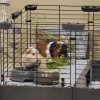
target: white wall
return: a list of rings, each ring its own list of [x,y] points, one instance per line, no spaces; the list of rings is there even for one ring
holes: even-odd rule
[[[25,5],[30,4],[34,4],[47,5],[100,5],[100,1],[98,0],[11,0],[11,5],[19,8],[20,9],[24,7]]]

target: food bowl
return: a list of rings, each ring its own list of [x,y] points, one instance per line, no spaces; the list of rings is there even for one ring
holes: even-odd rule
[[[18,82],[33,82],[34,80],[34,71],[29,69],[27,69],[24,67],[17,67],[19,68],[14,68],[11,72],[10,76],[10,80]]]
[[[55,85],[59,84],[59,78],[60,74],[59,76],[59,71],[55,70],[47,70],[49,71],[39,72],[34,72],[34,81],[36,84],[47,85]]]
[[[11,71],[10,78],[11,81],[20,82],[33,82],[39,85],[57,85],[59,81],[59,71],[54,69],[50,69],[47,71],[39,72],[28,69],[21,67],[17,67],[19,68],[15,68]]]

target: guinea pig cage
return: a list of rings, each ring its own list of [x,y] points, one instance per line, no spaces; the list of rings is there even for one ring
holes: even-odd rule
[[[95,96],[99,99],[100,97],[97,93],[99,91],[100,85],[100,45],[99,33],[100,31],[100,6],[83,6],[61,5],[30,5],[25,6],[24,8],[16,12],[12,13],[10,18],[5,21],[0,23],[0,66],[0,90],[1,100],[15,100],[28,100],[30,97],[30,100],[34,99],[37,100],[66,100],[87,100],[89,99],[94,100]]]

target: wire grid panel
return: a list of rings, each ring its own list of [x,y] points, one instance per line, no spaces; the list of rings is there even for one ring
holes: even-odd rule
[[[9,83],[9,84],[13,84],[14,82],[9,79],[9,75],[11,74],[11,70],[20,67],[18,68],[23,67],[22,64],[22,55],[26,52],[27,48],[32,47],[36,48],[37,46],[37,42],[42,39],[43,40],[47,40],[50,42],[60,41],[68,45],[67,51],[69,58],[67,59],[66,57],[66,61],[69,60],[69,64],[66,64],[59,68],[55,69],[49,69],[49,71],[46,71],[46,75],[44,72],[37,74],[39,72],[34,72],[35,80],[35,82],[32,82],[31,85],[37,85],[39,81],[41,83],[39,80],[44,81],[44,83],[46,83],[47,79],[51,82],[52,81],[54,86],[74,86],[85,87],[92,82],[92,78],[87,78],[86,76],[88,71],[90,70],[90,73],[92,70],[91,61],[94,60],[99,60],[99,15],[100,17],[99,12],[95,12],[95,14],[92,10],[91,12],[86,11],[86,12],[82,11],[82,7],[80,6],[63,6],[65,5],[59,6],[41,5],[35,6],[37,5],[26,5],[25,8],[20,11],[17,12],[12,14],[12,18],[7,20],[11,22],[12,27],[6,30],[2,28],[1,35],[2,56],[2,73],[5,77],[3,81]],[[57,71],[57,75],[55,76],[59,77],[56,81],[52,79],[49,80],[48,73],[55,72]],[[15,82],[17,85],[21,83],[19,82]],[[43,75],[46,78],[42,80]],[[47,59],[47,57],[46,56],[43,60]],[[26,83],[25,82],[21,85],[25,85]],[[91,73],[88,75],[92,76],[92,74]],[[29,84],[28,82],[27,85]]]

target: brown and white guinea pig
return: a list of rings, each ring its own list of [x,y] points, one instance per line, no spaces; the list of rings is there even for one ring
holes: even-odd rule
[[[40,55],[38,50],[32,47],[29,47],[23,55],[22,53],[22,67],[24,67],[28,69],[36,70],[41,71],[45,69],[46,69],[46,62],[44,57]]]
[[[66,56],[64,57],[68,57],[67,46],[68,45],[63,42],[59,41],[55,41],[49,42],[45,40],[40,40],[38,41],[37,42],[37,46],[36,47],[39,51],[42,56],[47,57],[60,57],[62,54]]]

